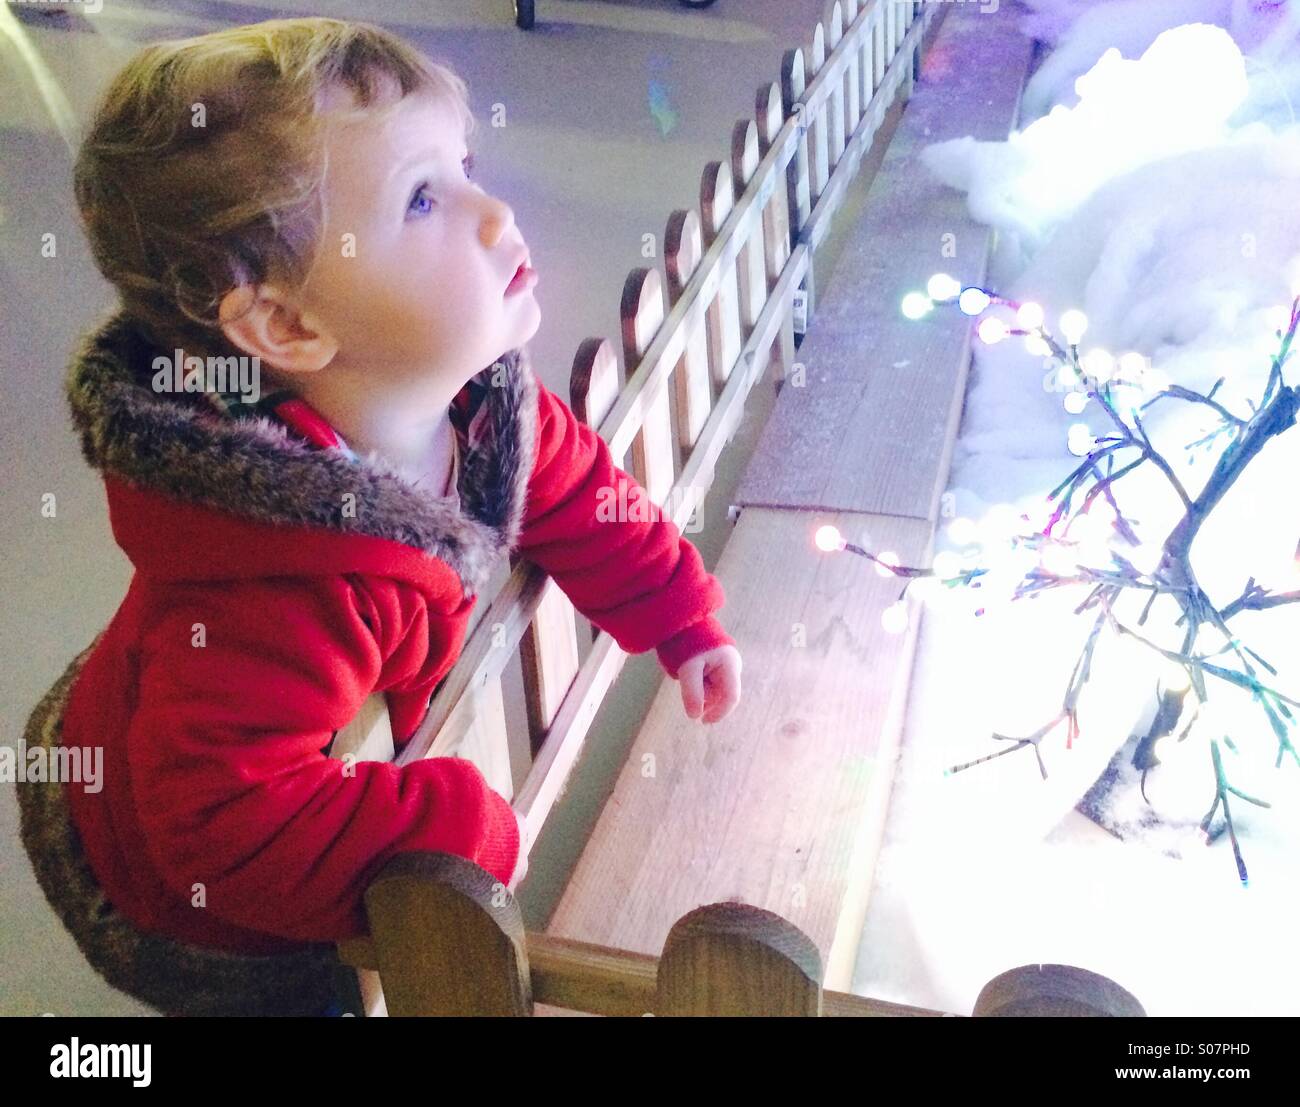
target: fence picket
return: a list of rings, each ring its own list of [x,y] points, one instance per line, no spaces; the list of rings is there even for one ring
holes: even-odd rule
[[[705,317],[701,316],[699,322],[691,327],[682,356],[674,370],[677,407],[677,436],[684,458],[689,456],[710,413],[713,399],[709,368]],[[665,236],[665,271],[667,275],[670,308],[680,300],[687,284],[697,268],[703,253],[700,219],[693,210],[679,208],[669,220]]]
[[[665,505],[674,481],[675,463],[669,388],[660,386],[650,395],[642,395],[642,423],[633,440],[633,466],[631,473],[646,491],[655,505]],[[630,372],[640,361],[664,320],[663,282],[656,269],[638,268],[630,273],[625,283],[620,312],[624,362]]]
[[[761,190],[772,193],[763,211],[763,247],[767,288],[774,289],[790,257],[792,249],[789,220],[788,175],[772,168],[768,173]],[[784,123],[780,88],[775,82],[759,90],[756,102],[756,118],[760,157],[766,157]],[[773,380],[783,381],[793,365],[795,354],[793,312],[783,316],[779,337],[771,350]]]
[[[738,260],[741,328],[747,338],[752,331],[768,298],[767,264],[765,260],[762,227],[746,236]],[[757,125],[751,120],[739,120],[732,129],[731,168],[737,197],[745,193],[754,177],[760,160]]]
[[[829,148],[829,166],[832,171],[843,155],[847,136],[845,128],[845,86],[842,80],[835,84],[828,97],[826,108],[827,128]],[[832,53],[843,37],[842,11],[839,0],[828,0],[821,24],[824,36],[824,53]]]
[[[824,102],[809,112],[810,142],[811,200],[814,205],[826,187],[832,167],[830,161],[828,108]],[[811,44],[804,48],[806,77],[809,84],[814,81],[826,62],[825,32],[819,22],[815,27]]]
[[[732,263],[720,275],[718,292],[706,310],[706,330],[711,379],[720,391],[725,386],[740,354],[743,341],[739,312],[739,289],[737,263]],[[708,164],[702,177],[700,207],[704,249],[712,246],[733,208],[735,201],[733,178],[726,162],[714,161]]]

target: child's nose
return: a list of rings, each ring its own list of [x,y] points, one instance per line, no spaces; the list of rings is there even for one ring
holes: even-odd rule
[[[485,212],[480,225],[480,235],[485,246],[493,247],[514,224],[513,209],[503,201],[484,193]]]

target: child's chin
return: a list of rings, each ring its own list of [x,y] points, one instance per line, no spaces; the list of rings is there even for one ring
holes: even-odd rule
[[[515,343],[515,347],[521,346],[534,337],[540,327],[541,317],[540,308],[537,308],[534,312],[530,313],[532,320],[531,324],[523,326],[518,333],[519,340]],[[524,293],[528,295],[531,300],[531,293]]]

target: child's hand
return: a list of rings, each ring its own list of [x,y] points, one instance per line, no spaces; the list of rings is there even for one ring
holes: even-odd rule
[[[734,646],[724,645],[696,655],[679,666],[677,678],[681,686],[682,699],[686,713],[692,719],[701,718],[706,723],[717,722],[729,715],[740,700],[742,661],[740,653]]]

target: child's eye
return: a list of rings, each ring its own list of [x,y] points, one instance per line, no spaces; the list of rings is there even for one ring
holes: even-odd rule
[[[417,214],[428,214],[432,203],[431,198],[424,194],[426,189],[428,189],[430,182],[426,181],[422,181],[415,189],[408,207],[408,212],[414,212]],[[416,206],[423,199],[428,206],[418,211]]]
[[[432,199],[426,195],[422,195],[430,186],[430,182],[426,180],[419,183],[413,193],[408,208],[408,212],[415,212],[422,215],[428,214],[430,207],[417,208],[417,204],[422,200],[427,204],[431,205]],[[462,164],[467,179],[472,179],[473,170],[475,166],[475,156],[471,153],[463,159]]]

